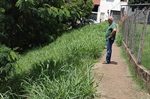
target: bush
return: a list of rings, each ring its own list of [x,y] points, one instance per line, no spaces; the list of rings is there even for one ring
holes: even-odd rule
[[[82,0],[31,0],[12,0],[14,1],[1,0],[0,3],[0,31],[0,42],[3,43],[11,48],[18,47],[19,47],[21,51],[31,47],[34,47],[44,43],[51,42],[59,36],[65,31],[69,29],[70,27],[75,26],[77,20],[80,20],[85,17],[90,13],[91,13],[92,7],[92,0],[89,0],[85,2]]]
[[[15,72],[15,69],[14,69],[16,65],[15,62],[16,62],[18,57],[16,53],[9,48],[3,45],[0,45],[0,81],[7,80],[7,79],[10,75],[10,74]]]
[[[116,42],[118,46],[121,46],[122,44],[122,35],[120,31],[119,30],[117,37]]]

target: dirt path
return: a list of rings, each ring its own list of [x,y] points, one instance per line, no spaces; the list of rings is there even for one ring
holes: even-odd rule
[[[98,96],[97,95],[96,99],[150,99],[150,95],[144,91],[139,89],[138,85],[136,85],[131,76],[129,72],[128,67],[125,61],[122,57],[121,55],[121,51],[119,47],[114,43],[113,47],[112,62],[111,64],[102,64],[101,62],[105,60],[105,53],[100,60],[100,62],[96,64],[93,68],[94,73],[95,81],[96,82],[98,86],[97,88],[97,92]]]

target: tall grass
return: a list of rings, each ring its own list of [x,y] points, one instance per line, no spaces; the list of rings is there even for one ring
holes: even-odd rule
[[[150,39],[150,25],[147,25],[146,33],[144,45],[142,57],[142,65],[148,69],[149,71],[150,69],[150,61],[149,63],[150,59],[150,41],[149,43]]]
[[[117,34],[116,42],[118,46],[121,46],[122,44],[122,35],[120,30]]]
[[[104,33],[106,28],[107,23],[102,23],[104,24],[89,25],[76,30],[71,31],[66,33],[51,44],[42,48],[40,48],[30,51],[21,57],[17,62],[19,68],[16,68],[17,73],[21,76],[22,80],[19,80],[20,85],[16,87],[20,87],[22,88],[17,88],[22,90],[20,95],[17,95],[17,99],[19,97],[23,97],[31,99],[85,99],[89,99],[94,96],[95,90],[93,84],[93,76],[91,72],[91,68],[98,57],[100,57],[101,53],[102,52],[105,45],[104,37]]]
[[[142,62],[141,62],[143,66],[147,68],[149,71],[150,69],[150,61],[149,63],[150,57],[149,58],[150,54],[149,51],[150,53],[150,42],[149,44],[150,38],[150,25],[147,25],[146,33],[144,41],[144,45],[142,55]],[[135,58],[136,57],[138,57],[139,49],[139,47],[141,39],[142,34],[143,26],[142,24],[138,24],[137,27],[137,33],[136,42],[133,43],[137,46],[136,47],[134,51]]]
[[[77,57],[78,54],[81,57],[97,57],[101,55],[100,51],[103,50],[104,42],[103,43],[104,38],[104,34],[106,23],[98,25],[92,25],[81,28],[77,30],[72,31],[68,33],[66,33],[61,37],[56,40],[57,41],[43,48],[36,49],[27,53],[26,55],[22,56],[20,60],[19,59],[18,64],[21,68],[24,71],[28,70],[33,67],[33,65],[43,62],[46,60],[51,60],[49,59],[64,61],[62,62],[67,61],[68,63],[68,58],[73,58],[73,59]]]
[[[150,41],[149,43],[150,39],[150,25],[148,24],[147,23],[147,27],[145,35],[144,44],[143,50],[142,53],[142,62],[141,60],[142,66],[143,66],[147,68],[149,71],[150,69],[150,61],[149,63],[150,57],[149,58],[150,54]],[[132,51],[135,53],[133,53],[137,61],[139,51],[139,47],[140,45],[141,39],[143,28],[143,24],[137,24],[137,29],[136,27],[137,34],[136,32],[136,37],[135,36],[134,38],[135,34],[134,32],[130,32],[129,37],[130,37],[129,46],[130,44],[129,48],[131,49],[133,45],[135,45],[135,49]],[[137,38],[136,39],[135,43],[134,41],[132,46],[132,39],[135,38]],[[132,25],[132,29],[135,29],[133,27]]]

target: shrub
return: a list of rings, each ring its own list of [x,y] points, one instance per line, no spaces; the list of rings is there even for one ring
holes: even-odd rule
[[[70,27],[75,25],[77,20],[79,20],[85,17],[90,13],[91,13],[92,7],[92,0],[89,0],[85,2],[82,0],[31,0],[16,0],[10,1],[4,0],[0,0],[0,28],[0,42],[2,42],[6,45],[12,48],[15,47],[19,47],[20,50],[26,49],[32,47],[37,46],[44,43],[51,42],[59,36]]]
[[[7,79],[10,75],[10,74],[15,72],[15,68],[14,70],[16,64],[14,63],[16,62],[18,57],[16,53],[9,48],[3,45],[0,45],[0,81],[7,80]]]
[[[121,32],[118,32],[117,38],[116,41],[117,45],[120,46],[122,45],[122,36]]]

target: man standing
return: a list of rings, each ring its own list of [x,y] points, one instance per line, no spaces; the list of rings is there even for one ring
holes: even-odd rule
[[[112,16],[110,16],[109,15],[108,20],[109,25],[106,31],[105,37],[106,41],[107,49],[106,61],[103,62],[103,64],[109,64],[111,61],[112,49],[112,45],[114,42],[116,35],[117,27],[115,22],[114,21]]]

